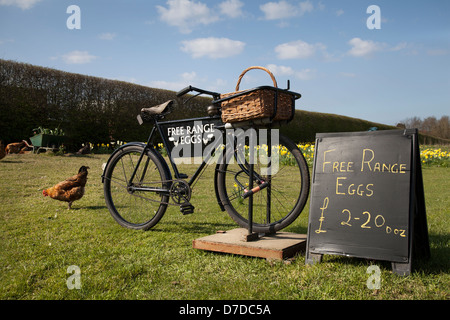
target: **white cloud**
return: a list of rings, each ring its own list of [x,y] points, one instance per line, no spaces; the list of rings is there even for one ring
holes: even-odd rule
[[[309,69],[303,69],[299,71],[295,70],[291,67],[277,65],[273,64],[270,64],[265,67],[269,70],[277,77],[282,76],[293,76],[301,80],[308,80],[313,78],[315,74],[315,70]]]
[[[264,4],[260,6],[260,9],[264,12],[266,20],[270,20],[283,19],[292,17],[296,15],[295,11],[297,11],[295,7],[289,3],[285,1],[280,1],[282,2],[274,3],[276,2],[271,2]]]
[[[297,16],[301,16],[307,12],[311,12],[313,9],[313,5],[309,0],[301,2],[296,5],[291,4],[283,0],[278,2],[270,2],[260,5],[260,9],[265,15],[264,19],[269,20],[274,20],[291,18]]]
[[[299,14],[302,15],[307,12],[312,12],[314,8],[311,2],[308,0],[309,1],[300,2],[299,4],[300,10]]]
[[[344,14],[344,10],[342,9],[340,9],[336,11],[336,16],[340,16]]]
[[[116,36],[116,34],[114,33],[103,33],[98,35],[98,38],[102,40],[113,40]]]
[[[213,59],[220,58],[224,58],[236,55],[241,53],[245,47],[245,43],[240,41],[233,40],[225,38],[218,38],[211,37],[207,38],[200,38],[192,40],[182,42],[183,46],[182,45],[181,50],[189,54],[194,58],[198,58],[206,56]]]
[[[359,57],[364,57],[369,56],[378,51],[382,51],[386,46],[385,44],[376,42],[369,40],[363,40],[359,38],[352,38],[348,43],[353,47],[349,50],[348,54],[352,56]]]
[[[169,90],[178,91],[187,86],[192,85],[204,88],[207,90],[216,91],[222,91],[223,87],[225,87],[227,83],[225,80],[219,78],[215,80],[211,81],[206,77],[199,77],[196,72],[185,72],[181,74],[176,78],[179,80],[173,81],[157,80],[146,83],[144,85],[155,88],[159,88]]]
[[[201,25],[207,25],[216,21],[219,19],[217,15],[214,15],[207,5],[202,3],[188,0],[168,0],[167,3],[168,7],[156,6],[157,9],[160,15],[160,19],[168,24],[179,28],[180,32],[185,33],[191,33],[194,26]]]
[[[62,56],[63,61],[68,64],[84,64],[89,63],[96,59],[97,57],[90,54],[86,51],[72,51]]]
[[[162,89],[178,91],[187,86],[193,84],[198,80],[196,72],[192,71],[194,72],[185,72],[181,74],[180,75],[180,80],[174,81],[173,82],[161,80],[151,81],[148,85],[148,86],[156,88],[160,88]]]
[[[290,67],[283,66],[279,66],[274,64],[270,64],[265,67],[270,71],[276,76],[289,76],[294,74],[294,70]]]
[[[244,3],[239,0],[227,0],[219,4],[219,7],[222,14],[227,16],[231,18],[235,18],[243,15],[242,8],[244,4]]]
[[[351,78],[355,78],[357,75],[354,73],[345,72],[341,72],[340,75],[344,77]]]
[[[185,87],[189,85],[189,83],[180,81],[174,82],[167,81],[161,80],[156,80],[148,83],[148,86],[154,88],[158,88],[167,90],[178,91]]]
[[[185,72],[182,74],[181,75],[182,78],[187,81],[194,81],[197,77],[197,75],[195,71],[191,71],[193,72]]]
[[[440,49],[428,49],[426,53],[431,56],[441,56],[448,55],[450,52],[450,50]]]
[[[11,5],[19,7],[22,9],[29,9],[37,3],[41,1],[42,0],[0,0],[0,5],[5,5],[7,6]]]
[[[320,43],[310,44],[301,40],[299,40],[281,44],[274,48],[277,54],[279,59],[304,59],[312,57],[316,52],[318,50],[322,51],[325,56],[326,50],[326,46]]]
[[[404,49],[408,47],[408,44],[406,42],[402,42],[400,43],[394,47],[390,48],[390,51],[399,51]]]
[[[315,77],[315,75],[316,71],[308,68],[309,69],[303,69],[299,71],[297,71],[295,75],[298,79],[303,80],[309,80]]]
[[[320,11],[321,9],[321,11],[325,9],[325,5],[320,1],[318,4],[318,6],[317,6]]]
[[[368,57],[372,56],[375,52],[394,52],[402,50],[411,46],[408,43],[402,42],[394,46],[391,46],[386,43],[379,42],[375,42],[370,40],[363,40],[359,38],[355,37],[348,42],[352,47],[348,52],[349,55],[356,57]]]
[[[11,43],[16,42],[12,39],[8,39],[4,40],[0,40],[0,45],[6,44],[7,43]]]

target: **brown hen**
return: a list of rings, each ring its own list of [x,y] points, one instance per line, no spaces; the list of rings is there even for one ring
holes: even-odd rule
[[[53,199],[68,202],[68,209],[70,209],[73,202],[82,198],[85,191],[85,187],[87,180],[88,171],[89,167],[82,166],[77,174],[61,182],[50,188],[43,190],[43,195],[51,197]]]

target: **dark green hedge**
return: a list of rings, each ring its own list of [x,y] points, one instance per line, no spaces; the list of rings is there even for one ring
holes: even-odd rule
[[[171,99],[176,100],[174,112],[168,116],[168,120],[206,116],[206,108],[211,102],[210,98],[196,98],[191,100],[187,106],[182,104],[173,91],[151,88],[134,84],[77,74],[0,59],[0,139],[7,143],[20,141],[33,135],[32,129],[39,127],[54,129],[58,128],[64,131],[68,139],[66,144],[69,150],[77,150],[84,142],[99,143],[108,143],[112,141],[145,141],[149,132],[149,126],[139,126],[136,117],[142,107],[147,107],[159,104]],[[337,115],[296,110],[296,115],[290,124],[281,128],[281,132],[296,142],[311,142],[315,140],[315,134],[319,132],[340,132],[365,131],[374,126],[381,130],[390,129],[395,127]]]
[[[99,143],[107,143],[111,141],[142,141],[146,139],[149,131],[148,126],[139,126],[136,117],[142,107],[148,107],[162,103],[170,99],[177,99],[173,91],[151,88],[129,83],[65,72],[53,69],[0,59],[0,139],[6,143],[20,141],[33,135],[32,130],[39,126],[52,129],[59,128],[65,132],[68,139],[68,143],[72,150],[78,148],[84,142]],[[196,99],[181,111],[179,106],[169,119],[205,115],[206,106],[210,103],[208,99]]]

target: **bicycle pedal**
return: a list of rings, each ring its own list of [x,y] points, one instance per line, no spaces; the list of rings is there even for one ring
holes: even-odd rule
[[[191,214],[193,213],[195,208],[192,204],[188,203],[185,203],[180,205],[180,210],[183,215]]]

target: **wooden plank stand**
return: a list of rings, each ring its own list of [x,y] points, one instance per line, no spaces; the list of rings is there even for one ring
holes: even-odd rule
[[[248,230],[244,228],[238,228],[227,231],[222,231],[215,234],[193,240],[193,248],[202,250],[256,257],[281,260],[291,258],[300,252],[304,251],[306,247],[306,243],[307,235],[287,232],[278,232],[275,234],[260,236],[257,240],[251,241],[247,241]]]
[[[193,241],[193,248],[198,249],[226,253],[280,260],[291,258],[301,251],[305,251],[307,235],[285,232],[280,232],[268,234],[259,234],[253,231],[253,193],[261,190],[253,191],[254,179],[255,148],[249,147],[249,178],[248,189],[243,196],[244,199],[248,197],[248,229],[244,228],[239,228],[228,231],[223,231],[212,235],[197,239]],[[266,221],[271,222],[271,203],[270,170],[269,174],[266,198]],[[267,143],[270,147],[272,144],[271,130],[269,130]],[[268,156],[271,157],[271,148],[268,148]]]

